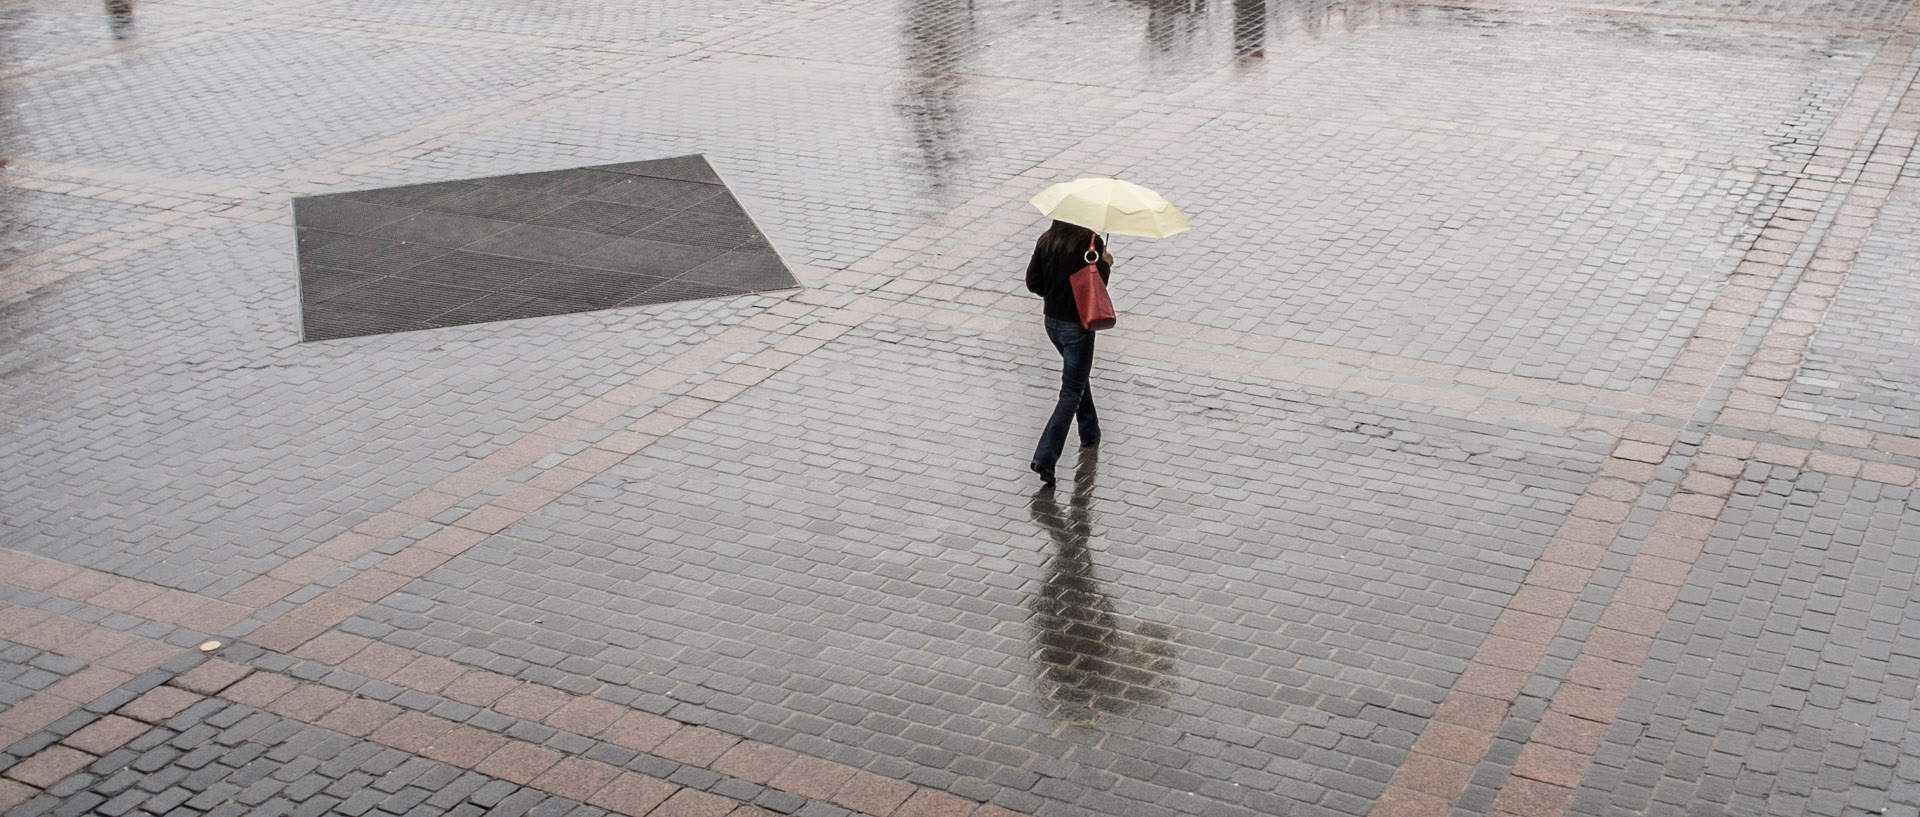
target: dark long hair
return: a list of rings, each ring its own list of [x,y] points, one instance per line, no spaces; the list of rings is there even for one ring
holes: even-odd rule
[[[1048,256],[1072,255],[1078,257],[1085,253],[1094,234],[1090,229],[1055,219],[1051,225],[1042,235],[1037,243],[1040,252]]]

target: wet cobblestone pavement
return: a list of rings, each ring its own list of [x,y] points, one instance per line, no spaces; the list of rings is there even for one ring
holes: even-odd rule
[[[1895,0],[1716,2],[1200,0],[759,0],[547,4],[434,0],[17,0],[0,4],[0,804],[5,815],[649,815],[653,817],[1920,815],[1920,627],[1912,608],[1920,537],[1920,338],[1916,333],[1920,13]],[[303,343],[302,309],[447,253],[578,258],[601,248],[433,232],[424,244],[296,235],[293,201],[333,203],[308,216],[357,228],[402,187],[692,156],[703,155],[799,288]],[[1047,184],[1086,175],[1120,175],[1166,193],[1195,226],[1170,240],[1115,238],[1118,326],[1098,341],[1104,440],[1062,462],[1060,486],[1043,490],[1024,465],[1056,390],[1057,361],[1018,278],[1042,221],[1024,201]],[[600,203],[561,219],[611,233],[645,214]],[[382,268],[300,278],[301,253]]]

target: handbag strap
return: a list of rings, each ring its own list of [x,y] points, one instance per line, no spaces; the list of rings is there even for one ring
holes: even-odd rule
[[[1083,255],[1083,259],[1085,263],[1090,265],[1098,263],[1099,255],[1096,250],[1097,246],[1097,234],[1090,235],[1089,248]]]

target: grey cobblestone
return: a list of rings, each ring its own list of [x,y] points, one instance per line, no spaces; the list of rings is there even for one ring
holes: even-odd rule
[[[147,94],[116,94],[127,67],[104,65],[11,86],[8,118],[16,125],[8,149],[15,156],[182,175],[197,180],[242,181],[270,174],[449,113],[494,100],[532,83],[560,78],[586,64],[565,58],[416,43],[403,45],[350,36],[261,30],[229,32],[134,58]],[[168,100],[196,99],[190,115]],[[357,78],[353,85],[326,81],[347,73]],[[119,98],[119,105],[94,104],[102,98]],[[125,139],[126,133],[143,133],[145,138]]]
[[[192,734],[172,727],[191,729],[190,724],[155,727],[140,744],[153,747],[117,755],[119,767],[91,769],[62,782],[78,787],[58,798],[51,793],[31,799],[9,814],[32,814],[55,803],[105,814],[168,814],[183,806],[199,813],[286,813],[356,815],[378,810],[390,814],[439,815],[467,803],[479,804],[479,795],[434,800],[434,795],[461,780],[460,788],[470,791],[481,787],[464,781],[484,777],[419,758],[397,767],[383,762],[380,746],[344,737],[317,727],[296,724],[234,704],[222,703],[214,717],[238,715],[247,720],[258,720],[268,728],[254,736],[227,743],[189,739],[190,746],[179,745]],[[156,790],[144,786],[128,788],[110,783],[121,766],[139,771],[145,779],[171,778],[175,781]],[[580,804],[497,780],[510,793],[529,793],[536,804],[558,801],[568,810]],[[357,779],[378,782],[372,787],[356,784],[354,794],[342,797],[320,791],[330,783]],[[183,776],[169,775],[175,769],[192,772]]]
[[[1783,412],[1796,416],[1897,435],[1913,435],[1920,426],[1920,361],[1912,352],[1920,346],[1920,324],[1913,319],[1920,311],[1920,300],[1911,284],[1913,259],[1920,250],[1920,205],[1895,201],[1886,205],[1830,308],[1831,319],[1821,325],[1782,403]]]
[[[1879,47],[1877,40],[1865,37],[1805,35],[1674,26],[1649,39],[1638,22],[1423,7],[1369,33],[1335,55],[1307,67],[1265,93],[1260,101],[1291,106],[1368,111],[1735,156],[1807,160]],[[1368,81],[1381,63],[1393,63],[1407,80],[1382,88]],[[1528,70],[1529,65],[1553,65],[1551,73]]]
[[[1920,669],[1911,634],[1919,623],[1907,602],[1919,564],[1899,542],[1911,541],[1920,522],[1920,497],[1911,490],[1756,464],[1747,469],[1657,643],[1571,811],[1578,814],[1686,815],[1703,801],[1732,814],[1783,815],[1890,814],[1919,807],[1917,771],[1906,743],[1915,709],[1915,678]]]
[[[32,316],[6,324],[11,349],[26,359],[14,375],[23,383],[60,383],[52,389],[10,389],[1,397],[16,431],[0,441],[0,454],[37,479],[8,489],[11,511],[0,523],[21,549],[216,597],[540,425],[526,416],[564,400],[570,383],[615,386],[753,312],[754,300],[673,305],[628,312],[564,316],[505,326],[471,327],[412,338],[297,345],[291,250],[282,226],[254,225],[210,231],[47,292]],[[99,310],[98,287],[109,287],[122,317],[110,326],[74,315]],[[397,455],[374,462],[341,454],[376,443]],[[166,293],[180,286],[201,288],[206,296],[182,303]],[[442,360],[431,375],[416,370],[421,353]],[[642,327],[630,323],[636,313],[650,316]],[[251,272],[235,276],[235,262]]]
[[[1384,761],[1399,758],[1555,526],[1515,515],[1567,507],[1605,449],[1597,440],[1499,429],[1384,404],[1369,407],[1123,359],[1105,362],[1095,384],[1109,400],[1104,467],[1126,475],[1073,499],[1025,498],[1004,488],[1050,395],[1008,341],[881,319],[792,367],[364,614],[396,631],[475,641],[524,662],[522,678],[568,660],[631,668],[669,680],[678,718],[706,709],[723,728],[804,751],[857,745],[872,771],[909,778],[966,761],[981,782],[1008,766],[1041,769],[1033,791],[1054,805],[1070,804],[1081,778],[1111,786],[1106,767],[1131,759],[1152,770],[1157,799],[1176,810],[1201,783],[1256,771],[1309,784],[1318,799],[1338,790],[1377,796],[1385,767],[1354,775],[1341,752],[1276,763],[1270,753],[1229,751],[1287,738],[1330,749],[1348,737],[1378,745]],[[1050,735],[1098,722],[1086,752],[1065,753]],[[1408,494],[1369,494],[1360,474],[1397,473]],[[1440,677],[1420,676],[1406,660],[1412,647],[1439,658]],[[1267,546],[1220,535],[1252,524],[1265,531]],[[1033,503],[1029,524],[1006,524],[1007,507]],[[808,463],[813,450],[843,452],[823,471]],[[1005,417],[973,404],[1013,396]],[[718,501],[739,509],[718,519],[699,510]],[[784,419],[743,425],[746,415]]]
[[[85,662],[0,639],[0,707],[10,707],[85,667]]]
[[[1143,163],[1131,177],[1158,190],[1179,190],[1205,177],[1204,188],[1187,194],[1194,231],[1163,241],[1115,240],[1114,304],[1121,315],[1139,314],[1435,362],[1614,389],[1649,392],[1693,330],[1713,296],[1785,193],[1775,187],[1669,173],[1438,147],[1421,143],[1249,122],[1215,121]],[[1006,293],[1024,293],[1023,272],[1035,238],[1018,235],[959,269],[947,282]],[[1222,177],[1199,170],[1215,164],[1262,170]],[[1579,269],[1577,274],[1549,277],[1538,274],[1544,262]],[[1251,240],[1256,242],[1244,255],[1221,250]]]

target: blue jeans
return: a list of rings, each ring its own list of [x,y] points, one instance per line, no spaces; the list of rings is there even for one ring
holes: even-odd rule
[[[1089,382],[1093,359],[1095,333],[1084,329],[1076,323],[1061,321],[1048,316],[1045,326],[1049,338],[1062,357],[1061,389],[1056,406],[1041,436],[1032,461],[1048,471],[1055,468],[1064,447],[1069,424],[1077,418],[1079,423],[1079,435],[1083,445],[1096,441],[1100,435],[1098,422]]]

